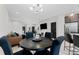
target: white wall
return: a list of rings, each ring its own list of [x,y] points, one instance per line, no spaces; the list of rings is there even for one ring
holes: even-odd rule
[[[64,19],[64,15],[60,15],[59,17],[58,15],[58,18],[56,22],[57,22],[57,37],[60,36],[64,36],[64,23],[65,23]]]
[[[61,36],[65,35],[64,34],[64,15],[58,15],[60,16],[55,16],[51,18],[44,20],[38,21],[40,22],[33,23],[33,21],[30,21],[30,24],[29,22],[25,25],[26,27],[27,32],[29,29],[30,26],[30,29],[32,29],[32,26],[35,26],[36,32],[39,33],[51,32],[51,24],[52,22],[56,22],[56,37]],[[22,28],[23,24],[22,24],[19,22],[13,22],[13,31],[15,32],[19,32],[17,33],[22,34],[23,33]],[[40,29],[40,24],[42,24],[43,23],[47,23],[47,29],[41,30]],[[39,31],[38,29],[39,26]],[[30,30],[30,31],[31,31],[31,30]]]
[[[23,33],[22,28],[23,25],[19,22],[14,21],[12,22],[13,26],[13,32],[18,32],[16,33],[22,34]]]
[[[22,27],[24,25],[18,22],[11,22],[8,16],[8,13],[5,7],[5,5],[0,5],[0,36],[1,36],[5,35],[11,31],[14,31],[19,33],[22,34]],[[57,26],[56,24],[57,31],[56,29],[57,35],[57,37],[63,35],[64,35],[64,16],[62,15],[58,16],[56,16],[48,19],[46,20],[42,20],[39,22],[37,22],[35,23],[36,25],[35,24],[37,32],[41,33],[42,32],[46,33],[44,32],[50,32],[51,30],[51,22],[56,22]],[[46,30],[37,30],[38,26],[39,28],[40,29],[39,23],[40,25],[42,23],[47,23],[47,29]],[[27,28],[32,27],[32,26],[34,23],[32,23],[36,21],[30,21],[30,23],[26,24]],[[27,30],[28,32],[28,29]]]
[[[39,29],[40,27],[40,24],[47,23],[47,29],[41,29],[43,30],[40,29],[39,32],[40,33],[44,33],[45,35],[45,32],[51,32],[51,22],[56,22],[56,18],[48,18],[50,19],[42,20],[39,22]]]
[[[36,26],[34,25],[38,22],[32,19],[32,20],[25,18],[27,19],[23,18],[25,19],[21,19],[17,18],[19,19],[15,18],[16,19],[12,20],[13,28],[13,32],[18,32],[16,33],[22,34],[23,33],[22,28],[22,26],[25,26],[26,28],[26,32],[28,32],[29,31],[29,27],[30,27],[30,31],[33,31],[32,30],[32,26]]]
[[[52,22],[56,22],[56,37],[60,36],[64,36],[64,15],[59,15],[61,16],[55,16],[46,20],[43,20],[38,23],[38,24],[47,23],[47,29],[43,30],[39,30],[39,33],[51,32],[51,24]],[[40,26],[39,25],[39,27],[40,27]]]
[[[1,5],[0,3],[0,37],[7,34],[8,33],[12,30],[11,26],[12,28],[11,23],[9,19],[8,14],[8,13],[5,7],[5,5]]]

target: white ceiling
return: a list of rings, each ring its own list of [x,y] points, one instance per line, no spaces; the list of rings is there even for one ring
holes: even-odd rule
[[[24,22],[28,22],[26,23],[33,21],[34,22],[45,19],[55,16],[63,14],[66,15],[64,14],[71,13],[73,9],[74,12],[79,12],[79,5],[75,4],[43,4],[43,7],[44,11],[38,14],[33,13],[33,12],[28,8],[32,6],[32,4],[7,4],[6,6],[11,20],[19,20]]]

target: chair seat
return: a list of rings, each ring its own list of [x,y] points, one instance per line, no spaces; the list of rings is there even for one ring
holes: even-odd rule
[[[28,51],[21,50],[17,52],[12,55],[31,55],[33,54],[29,51]]]
[[[50,52],[49,51],[45,49],[46,50],[42,50],[36,51],[37,52],[33,55],[50,55]]]
[[[73,43],[73,40],[64,40],[70,43]]]
[[[23,55],[23,50],[19,51],[13,54],[14,55]]]

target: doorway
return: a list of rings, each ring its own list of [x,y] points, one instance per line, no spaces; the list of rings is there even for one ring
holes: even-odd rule
[[[25,34],[26,32],[26,27],[24,26],[22,26],[22,30]]]
[[[51,32],[53,33],[52,38],[56,38],[56,22],[52,22],[51,25]]]
[[[36,27],[32,26],[32,32],[35,33],[35,28]]]

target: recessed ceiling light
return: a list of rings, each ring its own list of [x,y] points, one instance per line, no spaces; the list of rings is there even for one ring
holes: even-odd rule
[[[73,13],[71,14],[70,15],[70,16],[74,16],[74,13]]]
[[[76,11],[72,10],[70,16],[74,16],[74,12]]]
[[[21,12],[16,12],[16,14],[19,14]]]
[[[30,7],[29,6],[30,10],[34,10],[32,9],[34,8]]]

